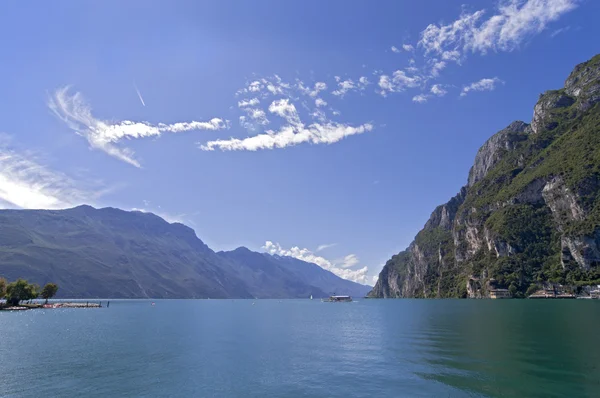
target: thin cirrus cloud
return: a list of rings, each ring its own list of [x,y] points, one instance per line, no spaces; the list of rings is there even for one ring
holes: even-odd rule
[[[75,180],[64,174],[53,170],[36,159],[36,155],[30,151],[20,152],[10,146],[11,138],[3,134],[0,138],[0,201],[5,207],[29,209],[59,209],[71,207],[83,203],[92,203],[108,190],[99,186],[90,187],[95,184],[88,180],[84,182]],[[81,188],[88,185],[90,189]]]
[[[304,261],[316,264],[322,268],[329,271],[342,278],[363,284],[368,284],[369,280],[368,275],[368,266],[357,269],[353,269],[360,263],[358,257],[354,254],[350,254],[338,260],[329,260],[321,256],[317,255],[308,249],[295,246],[289,249],[285,249],[278,243],[270,241],[266,241],[263,250],[272,255],[286,256],[295,258]]]
[[[491,91],[495,90],[496,86],[504,82],[496,77],[492,78],[485,78],[478,81],[474,82],[467,86],[463,87],[462,91],[460,95],[462,97],[466,96],[469,93],[473,91]]]
[[[318,246],[316,250],[316,252],[319,252],[325,250],[329,248],[335,247],[338,244],[336,243],[332,243],[330,244],[323,244]]]
[[[226,128],[227,122],[217,117],[205,122],[192,121],[169,124],[160,123],[155,125],[145,122],[122,121],[117,123],[113,123],[95,118],[92,114],[91,108],[79,92],[71,94],[68,86],[56,90],[49,99],[48,105],[55,115],[81,136],[85,137],[92,148],[101,150],[118,159],[137,167],[141,167],[139,161],[135,158],[134,153],[131,149],[118,145],[121,140],[158,136],[165,132],[176,133],[197,130],[217,130]]]

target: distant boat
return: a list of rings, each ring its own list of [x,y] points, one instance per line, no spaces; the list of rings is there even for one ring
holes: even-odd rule
[[[325,302],[351,302],[353,301],[351,296],[339,295],[333,295],[335,296],[331,296],[327,299],[323,300]]]
[[[152,301],[151,306],[155,306],[155,302],[153,302]]]
[[[310,298],[310,300],[313,300],[313,297],[311,293]]]

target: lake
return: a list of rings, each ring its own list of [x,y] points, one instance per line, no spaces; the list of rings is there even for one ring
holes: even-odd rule
[[[351,303],[325,303],[315,300],[159,300],[154,307],[149,301],[111,301],[109,308],[35,310],[23,312],[0,312],[0,397],[118,397],[426,397],[600,397],[600,301],[594,300],[362,300]]]

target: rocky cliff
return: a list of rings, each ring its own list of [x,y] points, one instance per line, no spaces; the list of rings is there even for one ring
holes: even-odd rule
[[[535,106],[531,125],[517,120],[490,138],[479,150],[469,174],[467,185],[447,203],[436,208],[426,224],[406,250],[394,256],[386,263],[373,290],[368,294],[372,297],[487,297],[492,288],[507,288],[515,297],[524,296],[546,282],[579,285],[600,283],[600,103],[600,54],[577,66],[567,79],[564,88],[543,93]]]

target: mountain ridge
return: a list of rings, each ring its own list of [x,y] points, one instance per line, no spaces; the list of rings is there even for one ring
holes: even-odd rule
[[[181,223],[170,223],[155,214],[137,211],[127,211],[110,207],[97,209],[87,204],[68,209],[60,210],[0,210],[0,275],[11,280],[22,278],[41,284],[53,281],[60,286],[59,297],[82,298],[256,298],[295,298],[327,295],[324,291],[286,269],[285,262],[267,254],[252,252],[247,249],[237,249],[237,255],[243,254],[242,258],[236,258],[235,251],[214,253],[196,234],[194,230]],[[330,272],[319,267],[319,271],[329,276]],[[351,288],[354,282],[342,280]],[[365,287],[364,296],[371,287]]]

